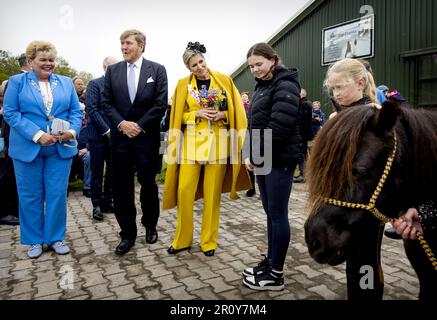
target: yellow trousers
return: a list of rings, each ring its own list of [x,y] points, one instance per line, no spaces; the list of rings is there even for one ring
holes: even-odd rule
[[[180,164],[178,192],[177,226],[174,240],[172,244],[173,248],[178,249],[185,248],[191,246],[193,241],[193,232],[194,226],[193,211],[194,201],[202,167],[204,167],[204,179],[203,183],[204,205],[201,228],[200,239],[201,250],[205,252],[216,248],[218,235],[221,194],[223,181],[226,171],[226,164],[208,164],[202,165],[198,163],[192,164]]]

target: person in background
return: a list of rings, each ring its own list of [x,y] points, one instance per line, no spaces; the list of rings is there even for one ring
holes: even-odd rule
[[[88,140],[88,130],[87,126],[82,126],[77,140],[77,154],[73,158],[69,181],[73,181],[77,178],[83,180],[83,196],[90,197],[91,174],[90,163],[90,154]]]
[[[189,42],[183,54],[183,62],[191,74],[178,82],[173,98],[170,117],[169,150],[183,149],[179,157],[171,151],[167,155],[168,164],[163,193],[163,209],[171,209],[177,205],[177,226],[172,244],[167,250],[169,254],[175,254],[192,246],[194,222],[193,215],[194,200],[203,197],[204,203],[200,236],[200,246],[205,256],[213,256],[217,247],[221,194],[231,191],[231,200],[239,199],[236,191],[249,189],[249,178],[240,159],[241,155],[242,138],[236,135],[247,128],[247,121],[240,93],[229,76],[210,70],[204,57],[207,49],[198,42]],[[231,138],[235,143],[236,150],[230,147]]]
[[[91,200],[93,207],[92,215],[95,220],[103,221],[103,213],[109,213],[114,212],[113,202],[112,171],[110,140],[111,133],[109,120],[104,112],[103,95],[105,77],[104,75],[99,78],[89,81],[87,88],[87,96],[85,102],[85,110],[88,115],[87,128],[91,167]],[[119,59],[108,56],[103,61],[103,69],[105,73],[109,65],[117,63]]]
[[[300,104],[300,131],[302,138],[302,153],[303,155],[302,160],[298,162],[299,175],[293,177],[293,182],[300,183],[305,181],[305,176],[304,172],[305,164],[308,152],[308,142],[313,139],[313,134],[312,123],[313,119],[312,114],[312,102],[307,99],[307,91],[302,88],[300,94],[301,99]]]
[[[146,44],[146,36],[140,31],[133,29],[121,33],[120,42],[124,60],[108,66],[105,76],[103,99],[105,111],[110,123],[110,136],[112,160],[113,188],[114,205],[116,218],[121,230],[120,234],[121,240],[114,252],[118,255],[125,255],[135,243],[137,236],[135,196],[135,170],[140,186],[140,199],[142,214],[141,221],[146,230],[145,241],[151,245],[158,241],[157,225],[159,217],[159,208],[158,187],[155,180],[156,173],[160,165],[159,149],[160,145],[160,123],[167,107],[168,93],[168,81],[165,67],[155,62],[147,60],[142,57]]]
[[[0,225],[19,225],[18,212],[18,196],[16,186],[13,162],[8,153],[10,128],[4,120],[3,117],[3,98],[5,89],[7,84],[7,80],[2,82],[0,89],[0,162]]]
[[[246,268],[243,272],[243,284],[254,290],[282,290],[284,286],[284,264],[291,236],[291,232],[288,213],[288,205],[292,187],[294,173],[297,163],[302,160],[302,147],[299,124],[299,112],[301,87],[297,69],[284,67],[276,51],[267,43],[257,43],[250,48],[247,54],[247,62],[251,72],[257,82],[252,97],[249,121],[249,139],[245,140],[245,145],[250,144],[250,153],[242,155],[248,170],[257,170],[259,165],[254,159],[256,154],[264,154],[264,140],[256,141],[255,130],[259,130],[264,137],[271,134],[272,139],[271,172],[257,175],[257,181],[264,210],[267,216],[267,233],[268,247],[267,256],[257,266]]]
[[[312,104],[312,129],[313,137],[316,135],[321,128],[325,122],[325,118],[326,118],[324,113],[321,109],[321,105],[320,101],[314,101]]]
[[[381,85],[377,87],[377,99],[380,105],[381,104],[387,99],[387,96],[389,92],[389,88],[385,85]]]
[[[82,105],[85,101],[84,94],[86,87],[83,80],[79,77],[77,76],[73,78],[73,85],[74,83],[75,90],[79,98],[80,103],[82,103]],[[84,110],[84,107],[83,108]]]
[[[71,166],[72,158],[76,153],[76,135],[81,126],[82,113],[80,109],[79,102],[71,79],[54,73],[56,56],[57,52],[53,44],[45,41],[31,41],[26,50],[26,56],[32,67],[32,71],[10,77],[4,100],[4,118],[11,128],[10,136],[9,155],[13,160],[19,199],[20,239],[21,243],[29,245],[28,256],[32,258],[38,258],[42,253],[42,247],[45,243],[58,254],[67,254],[70,250],[68,245],[64,243],[66,232],[67,198],[68,179]],[[66,129],[55,132],[50,131],[54,122],[64,124]]]
[[[3,118],[2,102],[0,104],[0,135],[3,139],[4,149],[0,154],[0,224],[13,225],[19,225],[18,212],[18,196],[13,165],[13,161],[9,156],[8,152],[9,142],[10,127]],[[20,68],[20,73],[25,73],[31,71],[32,69],[25,54],[24,53],[19,56],[18,60]],[[1,90],[1,102],[7,87],[7,79],[2,83]]]
[[[22,53],[18,59],[20,67],[20,73],[23,73],[32,71],[32,68],[28,61],[26,55]]]
[[[249,92],[242,92],[241,95],[247,118],[249,118],[250,106],[250,99]],[[246,195],[247,197],[251,197],[255,195],[256,194],[255,183],[255,175],[253,171],[248,171],[249,177],[251,182],[252,188],[246,191]]]

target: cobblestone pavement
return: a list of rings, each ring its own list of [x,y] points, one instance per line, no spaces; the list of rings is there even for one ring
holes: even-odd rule
[[[78,191],[70,193],[68,207],[67,242],[73,251],[68,255],[58,256],[52,251],[44,252],[42,256],[33,260],[27,258],[27,247],[19,244],[19,227],[0,225],[0,299],[111,299],[196,300],[300,300],[304,299],[319,300],[346,300],[345,264],[335,267],[319,264],[310,258],[304,240],[303,224],[305,220],[304,209],[306,199],[305,184],[294,184],[289,204],[292,229],[292,238],[285,266],[285,290],[277,292],[260,292],[251,290],[243,286],[241,272],[246,266],[258,263],[262,253],[266,253],[266,230],[265,217],[259,197],[248,198],[241,192],[241,200],[231,201],[228,194],[223,195],[218,246],[215,256],[206,258],[199,248],[199,231],[201,216],[202,200],[195,203],[195,224],[194,245],[191,250],[172,256],[165,251],[171,242],[176,224],[176,210],[162,212],[158,225],[159,241],[152,245],[146,244],[144,237],[145,232],[140,223],[140,213],[137,220],[139,234],[135,246],[123,257],[116,256],[113,251],[118,243],[118,226],[114,214],[107,214],[102,222],[94,221],[91,216],[92,202]],[[385,273],[385,288],[384,299],[415,299],[418,295],[418,281],[404,253],[402,242],[384,237],[382,251],[383,268]],[[137,209],[139,204],[137,188]]]

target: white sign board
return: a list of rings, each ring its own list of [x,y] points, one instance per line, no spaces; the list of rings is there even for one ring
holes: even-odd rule
[[[328,65],[344,58],[366,58],[374,56],[374,15],[368,15],[361,18],[342,23],[337,25],[325,28],[322,31],[322,39],[323,43],[322,50],[322,65]]]

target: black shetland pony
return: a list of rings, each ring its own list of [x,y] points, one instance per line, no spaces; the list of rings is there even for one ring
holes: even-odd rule
[[[408,209],[430,200],[437,204],[437,112],[429,110],[403,108],[392,102],[386,101],[381,110],[368,106],[355,106],[341,112],[334,118],[328,121],[316,137],[307,166],[306,172],[309,185],[309,197],[310,213],[305,224],[305,238],[311,257],[320,263],[336,265],[346,261],[348,300],[381,300],[383,296],[383,276],[380,260],[380,251],[384,224],[368,211],[358,207],[352,208],[339,206],[335,203],[327,203],[327,198],[353,203],[368,204],[387,165],[387,160],[392,154],[394,159],[384,184],[375,202],[375,207],[387,217],[396,218]],[[407,256],[419,278],[420,286],[419,299],[437,301],[437,274],[418,241],[406,240],[404,244]],[[437,236],[436,232],[424,235],[436,255]],[[365,275],[373,277],[363,285],[363,279]],[[398,144],[395,149],[395,138]]]

